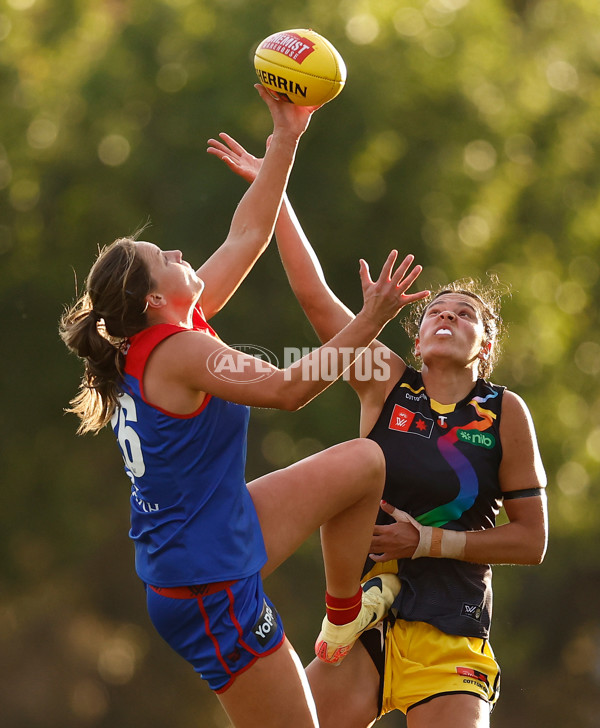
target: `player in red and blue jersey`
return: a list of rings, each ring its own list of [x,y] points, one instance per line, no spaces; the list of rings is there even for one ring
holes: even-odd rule
[[[387,612],[400,587],[397,575],[376,576],[363,591],[361,575],[384,482],[385,461],[378,445],[363,439],[344,443],[247,484],[244,477],[249,406],[297,410],[331,385],[332,363],[339,376],[403,306],[426,293],[405,294],[420,272],[407,258],[396,268],[396,253],[392,251],[377,281],[372,281],[365,262],[361,266],[364,307],[354,320],[327,343],[327,370],[319,370],[323,349],[316,350],[285,371],[226,345],[206,322],[225,305],[270,240],[299,139],[314,110],[273,100],[261,86],[257,89],[273,115],[274,131],[261,170],[236,209],[226,241],[196,272],[177,250],[164,251],[151,242],[122,237],[101,251],[87,278],[85,294],[61,319],[61,335],[67,346],[84,360],[85,370],[80,391],[70,409],[81,418],[79,432],[96,431],[111,421],[131,483],[131,536],[135,545],[136,571],[146,586],[148,610],[157,631],[208,681],[235,725],[241,728],[280,726],[306,728],[317,725],[314,705],[299,661],[284,634],[281,618],[263,591],[262,578],[271,572],[320,526],[326,579],[326,615],[316,647],[321,660],[339,664],[362,632],[376,624]],[[221,363],[236,362],[223,377]]]

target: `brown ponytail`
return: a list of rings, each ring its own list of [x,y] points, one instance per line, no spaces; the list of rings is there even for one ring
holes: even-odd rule
[[[86,280],[86,290],[76,303],[65,311],[60,320],[59,333],[66,346],[84,361],[84,373],[78,393],[71,401],[66,411],[75,414],[81,419],[77,434],[96,433],[109,422],[116,407],[121,390],[124,365],[124,351],[128,338],[147,327],[146,297],[152,288],[152,281],[146,262],[137,252],[135,238],[119,238],[101,250]]]

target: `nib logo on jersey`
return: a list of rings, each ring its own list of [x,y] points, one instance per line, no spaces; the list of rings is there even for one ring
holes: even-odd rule
[[[393,430],[419,435],[430,439],[434,423],[433,419],[428,418],[417,412],[414,412],[396,403],[390,419],[389,428]]]
[[[477,430],[459,429],[455,432],[460,441],[465,442],[488,449],[494,448],[496,442],[493,434],[484,432]]]

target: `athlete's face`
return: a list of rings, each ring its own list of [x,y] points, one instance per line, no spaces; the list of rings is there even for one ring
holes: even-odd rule
[[[198,276],[190,264],[183,260],[182,253],[178,250],[164,251],[154,244],[140,241],[136,244],[140,253],[144,258],[148,266],[154,285],[149,297],[151,306],[158,295],[163,303],[176,308],[188,307],[194,304],[200,296],[204,287],[204,283]]]
[[[486,341],[483,319],[477,301],[464,294],[448,293],[438,297],[426,308],[415,345],[415,351],[427,366],[437,357],[455,362],[462,366],[476,365],[479,359],[488,357],[492,345]]]

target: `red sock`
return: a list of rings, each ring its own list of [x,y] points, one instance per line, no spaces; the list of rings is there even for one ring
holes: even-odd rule
[[[352,597],[346,598],[342,598],[332,597],[327,591],[325,596],[326,606],[326,613],[329,620],[332,624],[338,625],[347,624],[356,618],[359,614],[362,602],[362,590],[360,587],[357,594]]]

